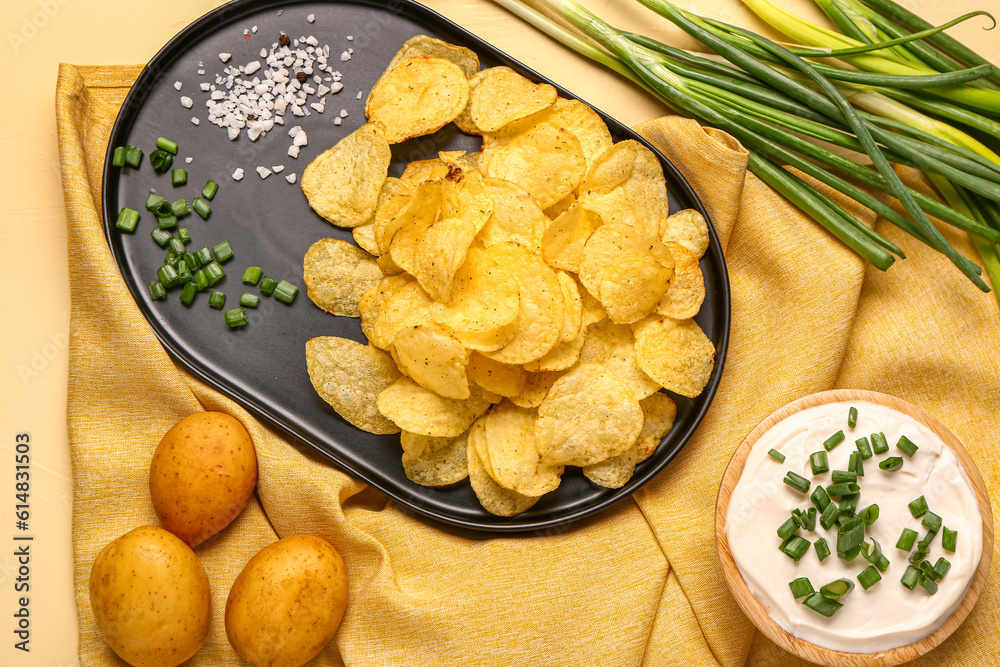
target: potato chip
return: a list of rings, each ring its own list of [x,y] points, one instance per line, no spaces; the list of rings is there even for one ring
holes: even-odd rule
[[[563,295],[564,311],[564,318],[560,335],[560,342],[569,342],[577,339],[582,329],[583,306],[579,288],[575,279],[565,272],[559,271],[557,277]]]
[[[471,111],[471,105],[472,97],[476,89],[485,77],[487,70],[482,70],[469,77],[469,85],[470,89],[469,100],[465,107],[453,121],[459,129],[465,133],[479,136],[485,132],[476,125],[472,118]]]
[[[639,320],[649,314],[667,292],[673,272],[659,263],[648,256],[631,256],[607,267],[601,273],[599,297],[612,322],[628,324]]]
[[[371,331],[369,341],[378,348],[385,350],[389,349],[398,331],[405,328],[426,324],[432,321],[431,308],[434,303],[416,281],[408,281],[405,285],[393,290],[379,310],[378,315],[370,327]]]
[[[504,242],[492,246],[485,251],[518,283],[519,297],[519,307],[516,332],[511,341],[498,350],[490,352],[484,351],[485,355],[497,361],[510,364],[521,364],[540,358],[558,343],[564,318],[564,307],[562,293],[557,277],[541,258],[524,247],[514,243]]]
[[[395,54],[386,69],[388,71],[411,58],[424,56],[445,59],[457,65],[462,71],[466,78],[470,78],[478,72],[480,65],[478,55],[473,51],[467,48],[451,44],[423,34],[409,38]]]
[[[451,336],[436,324],[429,323],[398,330],[394,337],[392,349],[394,358],[400,371],[424,387],[446,398],[465,399],[471,397],[465,369],[469,360],[468,352],[460,342]]]
[[[701,213],[694,209],[685,209],[672,214],[667,218],[666,225],[661,237],[664,242],[673,241],[682,245],[690,251],[699,260],[704,254],[709,246],[710,238],[707,224]]]
[[[540,251],[542,237],[551,221],[544,213],[529,193],[510,181],[494,178],[486,178],[483,182],[494,204],[492,213],[478,237],[485,247],[504,242],[515,242],[536,253]]]
[[[476,87],[470,87],[470,117],[475,126],[484,132],[495,132],[509,124],[538,112],[552,105],[557,99],[557,90],[551,85],[534,83],[508,67],[499,66],[486,69],[479,75]]]
[[[589,106],[577,100],[559,97],[554,104],[534,117],[535,122],[542,121],[548,121],[563,129],[572,133],[580,142],[588,169],[592,165],[598,156],[612,146],[613,142],[608,128],[597,112]]]
[[[469,91],[468,80],[461,68],[450,61],[434,57],[415,57],[403,61],[382,76],[370,92],[365,108],[367,117],[371,123],[381,123],[385,128],[385,137],[389,144],[399,143],[410,138],[433,133],[453,120],[468,103]]]
[[[580,272],[580,264],[583,248],[588,238],[602,223],[600,215],[575,203],[551,223],[546,229],[541,241],[541,252],[546,262],[553,267],[576,273]]]
[[[470,442],[467,449],[467,457],[469,469],[469,480],[476,495],[485,510],[495,515],[508,517],[523,513],[532,507],[541,497],[526,496],[502,487],[489,475],[472,442],[476,429],[472,429],[469,438]]]
[[[448,164],[438,157],[421,160],[409,161],[399,179],[414,189],[421,183],[426,181],[443,179],[448,174]]]
[[[516,132],[490,148],[485,175],[511,181],[530,193],[540,207],[544,209],[558,202],[576,189],[583,179],[586,168],[586,163],[580,143],[574,135],[548,122],[541,122],[521,132]],[[487,149],[484,145],[484,155]]]
[[[331,314],[352,317],[360,317],[359,302],[363,294],[377,285],[383,277],[374,257],[363,250],[345,241],[329,238],[318,241],[310,246],[304,258],[304,279],[308,296],[318,307]]]
[[[640,369],[637,362],[633,335],[628,325],[617,324],[607,319],[591,326],[587,331],[587,336],[580,354],[579,363],[599,363],[612,372],[628,386],[636,398],[640,400],[659,391],[660,386]]]
[[[441,437],[456,437],[466,431],[476,419],[487,411],[491,404],[483,390],[476,385],[470,385],[470,398],[462,400],[445,398],[421,386],[407,376],[402,376],[379,394],[377,403],[379,412],[401,429],[422,435]]]
[[[579,278],[584,287],[607,308],[608,303],[601,293],[602,275],[605,269],[637,258],[640,262],[650,258],[666,270],[663,274],[666,278],[668,285],[673,273],[673,259],[665,245],[655,237],[625,223],[605,223],[592,233],[585,243],[581,256]],[[619,273],[616,283],[620,283],[628,275]],[[650,308],[658,302],[663,292],[659,293]]]
[[[520,307],[518,281],[497,262],[496,251],[485,251],[474,247],[469,249],[465,262],[455,274],[452,284],[450,299],[447,303],[434,303],[431,312],[432,318],[470,349],[485,351],[499,350],[512,340],[517,330]]]
[[[381,414],[377,408],[378,395],[401,377],[394,363],[389,355],[369,345],[365,345],[349,339],[334,337],[316,337],[306,342],[306,360],[310,380],[317,393],[347,421],[358,428],[374,434],[390,434],[399,432],[399,428]]]
[[[455,438],[437,438],[402,431],[400,440],[403,450],[402,463],[407,479],[424,486],[443,486],[457,483],[468,477],[468,462],[467,458],[468,438],[468,431]]]
[[[665,179],[660,162],[656,155],[642,144],[633,140],[625,140],[614,144],[598,156],[589,169],[579,189],[579,199],[584,206],[600,214],[605,223],[616,222],[630,225],[660,239],[665,226],[669,208]]]
[[[403,269],[401,268],[393,262],[390,254],[386,253],[377,257],[377,264],[384,276],[395,276],[403,273]]]
[[[405,227],[412,225],[423,230],[429,227],[439,216],[442,198],[442,183],[439,179],[420,183],[411,194],[406,194],[409,188],[403,180],[389,187],[394,190],[395,194],[389,194],[375,215],[374,219],[376,240],[384,252],[391,250],[391,242],[397,233]]]
[[[491,193],[484,183],[484,179],[480,172],[460,159],[446,162],[449,169],[443,181],[447,187],[443,190],[442,205],[442,217],[458,217],[471,221],[477,233],[481,230],[494,212],[494,201]]]
[[[560,371],[544,371],[527,373],[524,388],[520,394],[508,397],[510,401],[519,407],[528,408],[537,408],[545,398],[554,383],[567,372],[560,369]]]
[[[659,445],[662,439],[672,428],[676,415],[676,404],[670,397],[660,391],[639,401],[644,415],[644,424],[635,444],[637,455],[637,464],[649,458]]]
[[[617,455],[633,445],[643,426],[643,415],[639,403],[629,389],[617,376],[600,364],[582,364],[565,374],[555,382],[538,408],[536,424],[536,440],[541,463],[587,466]]]
[[[715,347],[694,320],[676,320],[654,316],[650,316],[632,325],[632,330],[635,337],[636,360],[640,368],[655,381],[668,390],[686,397],[696,397],[701,393],[710,378],[714,365]]]
[[[594,483],[602,487],[615,489],[620,488],[626,484],[632,476],[638,459],[637,446],[633,444],[620,454],[582,468],[583,474]]]
[[[557,489],[565,466],[541,464],[535,442],[535,410],[519,408],[506,400],[492,407],[485,420],[485,443],[489,458],[481,457],[488,473],[503,487],[528,496],[539,496]]]
[[[376,248],[374,252],[364,245],[359,244],[374,255],[380,255],[389,248],[382,246],[380,241],[382,237],[386,236],[386,228],[390,226],[391,222],[409,202],[413,194],[411,187],[406,183],[397,178],[387,177],[379,191],[378,201],[375,212],[369,223],[361,226],[363,228],[371,225],[371,234]],[[390,240],[392,234],[403,221],[402,221],[387,235]],[[357,231],[354,238],[358,240]]]
[[[487,391],[508,398],[521,394],[526,389],[528,373],[521,366],[502,364],[480,354],[472,350],[467,368],[467,374],[468,380],[477,384]]]
[[[581,330],[575,338],[569,341],[561,342],[540,359],[523,364],[524,369],[533,373],[549,371],[562,371],[570,368],[578,361],[586,336],[586,331]]]
[[[687,319],[695,316],[700,309],[705,297],[705,287],[704,278],[698,259],[685,247],[678,243],[670,241],[665,243],[675,260],[674,276],[669,287],[655,308],[656,313],[675,319]]]
[[[474,222],[466,218],[447,217],[438,220],[425,230],[416,241],[411,272],[428,294],[437,302],[446,303],[451,299],[453,280],[458,270],[465,262],[469,248],[477,232]]]
[[[411,277],[405,275],[389,276],[384,278],[373,288],[364,293],[359,301],[359,307],[362,332],[371,343],[375,336],[375,323],[385,305],[393,294],[405,285],[414,281]]]
[[[551,219],[553,220],[566,211],[577,201],[576,192],[572,192],[551,206],[544,209],[545,214]]]
[[[314,159],[302,173],[301,186],[311,208],[329,222],[342,227],[355,227],[368,221],[374,214],[380,190],[387,176],[391,155],[389,145],[380,129],[373,124],[365,124],[345,137]]]
[[[600,302],[593,296],[580,284],[578,279],[576,279],[577,285],[581,299],[582,311],[582,317],[581,328],[586,329],[591,325],[604,320],[607,318],[607,314]]]
[[[377,257],[382,254],[381,248],[379,247],[375,238],[374,227],[374,222],[370,221],[362,225],[352,228],[352,235],[357,245],[373,256]]]

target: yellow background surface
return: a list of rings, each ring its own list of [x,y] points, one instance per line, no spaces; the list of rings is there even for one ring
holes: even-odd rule
[[[164,2],[113,2],[109,0],[6,0],[0,4],[0,63],[4,64],[0,93],[7,106],[0,130],[0,364],[0,594],[0,665],[42,665],[53,667],[78,664],[76,611],[73,597],[70,528],[72,494],[65,417],[69,312],[66,235],[55,127],[54,98],[57,63],[108,64],[146,62],[174,34],[219,3],[191,0]],[[662,115],[663,107],[616,76],[582,59],[486,0],[432,1],[425,3],[606,112],[631,125]],[[13,450],[18,433],[30,434],[33,463],[31,494],[32,563],[31,574],[32,653],[13,651],[9,623],[18,598],[13,588],[18,574],[10,539],[14,532]],[[675,29],[648,25],[649,12],[634,2],[586,2],[612,22],[686,47],[690,42]],[[935,24],[972,9],[984,9],[1000,14],[1000,2],[977,4],[964,0],[958,3],[931,1],[903,3]],[[958,27],[952,33],[994,62],[1000,62],[1000,38],[981,30],[982,20]],[[767,32],[734,0],[707,0],[696,5],[702,13]],[[798,0],[790,8],[816,18],[816,9]]]

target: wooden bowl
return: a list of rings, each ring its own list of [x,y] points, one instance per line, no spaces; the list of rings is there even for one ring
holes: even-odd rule
[[[792,402],[767,417],[750,432],[736,450],[729,463],[722,480],[716,506],[716,536],[718,552],[724,576],[737,602],[745,614],[757,628],[782,648],[806,660],[830,667],[884,667],[896,665],[918,658],[940,644],[963,622],[975,604],[986,581],[993,549],[993,526],[991,506],[985,485],[975,463],[957,437],[925,411],[898,398],[875,392],[860,390],[831,390],[807,396]],[[730,501],[752,447],[763,434],[783,419],[802,410],[827,403],[864,401],[881,405],[908,415],[934,432],[956,455],[974,488],[983,522],[983,553],[966,596],[955,610],[935,632],[916,642],[876,653],[848,653],[821,647],[795,637],[775,622],[749,590],[740,573],[731,554],[725,528]]]

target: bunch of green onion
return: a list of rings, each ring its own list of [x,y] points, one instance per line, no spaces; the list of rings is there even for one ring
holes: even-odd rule
[[[889,0],[815,0],[842,33],[811,23],[767,0],[742,0],[753,12],[799,45],[789,48],[745,29],[688,12],[665,0],[638,1],[678,26],[715,54],[692,53],[612,26],[574,0],[540,1],[591,41],[517,0],[494,0],[501,5],[568,46],[640,84],[679,113],[730,133],[749,151],[749,169],[875,267],[885,270],[904,254],[901,248],[859,222],[785,164],[847,195],[944,255],[983,292],[989,291],[980,266],[954,249],[930,219],[931,215],[970,234],[993,285],[1000,285],[1000,156],[989,146],[1000,147],[1000,75],[992,65],[941,31],[984,12],[973,12],[936,28]],[[924,171],[947,205],[905,186],[890,162]],[[819,141],[868,155],[874,170],[827,149]],[[873,189],[894,196],[909,216],[905,217],[872,193]]]

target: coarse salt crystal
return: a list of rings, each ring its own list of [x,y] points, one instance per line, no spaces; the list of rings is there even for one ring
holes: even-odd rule
[[[334,81],[331,86],[330,89],[331,93],[336,93],[340,91],[343,87],[343,84],[337,81]]]
[[[325,104],[321,103],[310,103],[310,107],[318,113],[324,113],[325,109]]]
[[[340,125],[342,124],[342,118],[338,116],[334,118],[334,124],[339,126]]]
[[[264,166],[259,166],[255,169],[262,179],[266,179],[272,172]]]
[[[256,25],[251,28],[252,33],[256,34],[258,30],[258,28]]]
[[[351,35],[349,35],[345,38],[349,41],[353,41],[354,37]]]
[[[193,162],[193,157],[186,157],[185,159],[185,163],[189,164]]]
[[[259,61],[254,61],[248,64],[247,64],[244,70],[246,75],[250,75],[254,73],[260,69],[261,65]]]
[[[241,181],[244,176],[244,170],[241,168],[236,168],[232,175],[232,178],[237,181]]]
[[[220,60],[224,63],[228,62],[231,57],[231,53],[220,53],[219,56]]]
[[[207,72],[203,69],[199,69],[198,71],[197,69],[197,74],[201,75],[205,75],[206,73]]]
[[[205,92],[209,92],[210,90],[210,84],[206,82],[200,83],[200,87],[201,91]]]
[[[302,129],[300,125],[295,125],[297,126],[294,126],[288,130],[288,134],[289,136],[294,138],[296,135],[302,131]]]
[[[349,61],[351,58],[351,54],[347,51],[343,51],[340,57],[340,61],[343,62]]]
[[[185,96],[181,96],[180,101],[181,105],[186,108],[192,108],[193,104],[192,98]]]
[[[182,82],[180,81],[176,81],[173,85],[176,91],[177,90],[181,90],[182,86]]]
[[[305,131],[300,131],[294,136],[293,141],[293,146],[304,146],[308,144],[307,136]]]
[[[361,100],[363,95],[363,92],[359,90],[356,96],[356,99]]]
[[[233,127],[231,126],[227,128],[228,132],[228,136],[231,141],[236,139],[240,133],[240,129],[237,127]]]
[[[200,120],[198,117],[194,116],[191,119],[192,124],[196,125],[196,126],[200,124]]]
[[[341,118],[345,118],[349,115],[346,109],[341,109],[340,114]]]
[[[293,158],[298,158],[300,150],[300,147],[293,144],[293,145],[288,147],[287,155]]]
[[[312,23],[315,21],[315,15],[313,14],[309,14],[306,18],[307,22]]]
[[[259,53],[261,58],[267,58],[268,54],[268,52],[266,48],[261,48],[260,52]]]
[[[292,173],[288,175],[285,178],[288,183],[293,184],[296,182],[296,173]]]
[[[275,165],[277,166],[272,166],[271,169],[273,173],[279,173],[284,170],[284,165]]]

